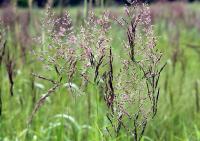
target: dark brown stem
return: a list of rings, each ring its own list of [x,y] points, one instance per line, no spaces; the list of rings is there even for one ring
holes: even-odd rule
[[[38,78],[44,80],[48,81],[54,84],[57,84],[57,82],[53,80],[42,76],[34,73],[32,73],[33,76]]]
[[[36,95],[35,84],[35,80],[34,76],[31,76],[31,84],[32,98],[32,103],[35,104],[36,100]]]
[[[199,96],[198,82],[197,80],[195,83],[195,90],[196,104],[196,109],[198,113],[200,110]]]
[[[10,59],[9,54],[8,52],[8,57],[6,63],[6,67],[9,80],[10,86],[10,95],[13,96],[14,95],[13,92],[14,80],[13,82],[14,68],[14,63],[12,59]]]

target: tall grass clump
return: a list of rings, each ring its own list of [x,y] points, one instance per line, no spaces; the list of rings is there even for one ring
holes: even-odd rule
[[[132,3],[125,8],[125,12],[122,18],[112,16],[109,11],[104,11],[102,15],[97,16],[94,11],[90,11],[87,18],[80,28],[74,28],[70,14],[67,12],[61,17],[57,18],[51,9],[48,9],[46,18],[44,19],[42,29],[42,36],[37,40],[41,46],[35,50],[35,54],[43,65],[43,71],[32,74],[37,78],[41,79],[50,83],[51,87],[37,102],[30,117],[29,124],[33,119],[33,117],[50,95],[55,94],[56,90],[65,88],[68,95],[88,95],[87,102],[83,106],[87,103],[88,113],[90,119],[93,111],[91,102],[91,91],[88,89],[95,89],[92,94],[103,98],[107,112],[103,115],[107,118],[107,123],[103,130],[106,136],[113,138],[120,138],[122,132],[127,134],[130,139],[137,141],[141,140],[148,122],[151,119],[157,114],[159,95],[160,94],[159,81],[160,75],[165,66],[160,63],[162,55],[156,47],[156,38],[153,31],[153,27],[151,24],[150,11],[147,5],[143,4]],[[112,44],[112,39],[114,35],[111,34],[112,27],[117,23],[121,26],[120,30],[124,31],[125,39],[121,39],[121,54],[117,54]]]

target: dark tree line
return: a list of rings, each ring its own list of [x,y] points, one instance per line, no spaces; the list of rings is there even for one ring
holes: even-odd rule
[[[53,0],[53,5],[56,6],[62,5],[63,6],[74,6],[79,5],[84,3],[84,0]],[[113,4],[117,5],[126,3],[127,0],[87,0],[90,1],[95,5],[98,6],[100,2],[102,2],[103,1],[105,5],[113,5]],[[40,7],[44,7],[48,0],[33,0],[33,5]],[[28,5],[28,1],[30,0],[15,0],[17,1],[17,5],[21,7],[27,7]],[[0,0],[0,6],[2,6],[9,3],[14,0]],[[164,1],[162,0],[140,0],[144,2],[150,3],[158,1]],[[195,1],[200,1],[200,0],[186,0],[190,2]],[[163,0],[166,1],[176,1],[174,0]]]

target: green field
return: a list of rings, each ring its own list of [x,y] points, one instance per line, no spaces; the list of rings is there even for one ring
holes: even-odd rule
[[[39,109],[34,115],[32,122],[29,125],[28,122],[36,103],[42,95],[44,95],[53,85],[32,75],[32,73],[39,74],[53,79],[57,79],[56,73],[51,73],[44,68],[42,62],[37,60],[35,56],[31,52],[42,47],[36,42],[24,44],[27,48],[25,58],[21,46],[22,46],[17,38],[14,41],[12,32],[7,32],[6,41],[7,39],[6,48],[15,63],[13,75],[14,77],[13,96],[10,95],[10,86],[9,79],[6,67],[6,63],[9,59],[5,57],[1,64],[0,73],[0,91],[2,110],[0,117],[0,141],[65,141],[102,141],[106,140],[113,141],[121,141],[134,140],[123,129],[118,137],[107,134],[106,128],[110,124],[106,117],[107,107],[100,91],[98,87],[90,84],[84,92],[79,88],[80,80],[80,76],[76,75],[73,82],[78,84],[73,93],[64,87],[61,87],[50,95]],[[196,141],[200,140],[200,107],[199,107],[200,93],[200,26],[198,27],[200,19],[200,5],[195,3],[191,5],[184,5],[186,11],[183,17],[174,17],[165,11],[160,11],[158,15],[163,12],[165,16],[155,17],[154,23],[154,30],[157,37],[157,47],[163,54],[161,65],[167,63],[167,64],[161,75],[159,83],[160,93],[158,104],[158,110],[155,118],[149,121],[142,140],[147,141]],[[126,39],[126,34],[115,22],[109,34],[112,38],[111,44],[114,54],[123,56],[123,52],[122,48],[124,39]],[[44,17],[45,13],[44,10],[38,10],[33,9],[32,15],[31,24],[28,28],[31,36],[36,37],[41,30],[38,17]],[[73,8],[69,10],[72,14],[72,18],[74,27],[77,31],[80,27],[78,12],[80,8]],[[116,12],[122,12],[124,8],[106,8]],[[113,68],[117,70],[119,60],[116,59]],[[192,11],[196,12],[196,16],[192,17],[188,14]],[[21,28],[17,26],[14,31],[20,33]],[[102,9],[98,9],[96,13],[101,13]],[[45,43],[48,42],[46,38]]]

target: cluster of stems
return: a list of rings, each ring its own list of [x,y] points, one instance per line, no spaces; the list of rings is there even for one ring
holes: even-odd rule
[[[72,20],[68,12],[61,17],[57,17],[49,8],[47,17],[44,21],[43,32],[41,38],[37,40],[42,44],[42,47],[35,53],[44,65],[45,71],[49,71],[51,75],[54,74],[54,77],[50,78],[50,76],[44,76],[37,74],[32,74],[38,78],[50,82],[52,86],[45,95],[42,96],[37,102],[30,119],[31,122],[34,115],[49,96],[55,92],[57,88],[65,86],[70,93],[77,92],[72,89],[79,88],[82,93],[86,92],[86,87],[91,84],[97,88],[103,90],[101,91],[106,105],[107,105],[107,118],[110,123],[106,128],[108,132],[111,136],[119,136],[121,131],[125,131],[137,141],[140,140],[145,130],[148,120],[154,117],[157,113],[158,101],[160,91],[159,86],[159,81],[160,75],[165,66],[160,66],[162,55],[156,48],[156,38],[153,32],[153,28],[151,24],[150,12],[147,6],[148,5],[131,3],[131,6],[125,8],[125,14],[120,20],[118,17],[114,17],[108,10],[101,15],[95,15],[94,12],[89,12],[87,19],[81,27],[74,29]],[[112,36],[111,31],[116,21],[121,25],[118,28],[124,31],[126,39],[121,41],[123,43],[120,47],[123,51],[121,55],[114,52],[114,46],[112,46]]]

